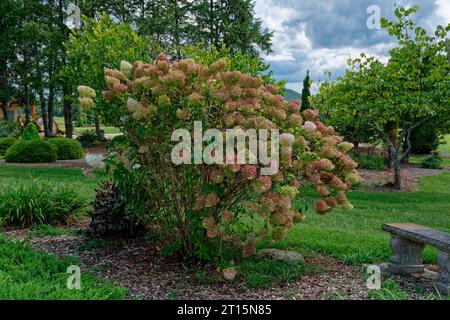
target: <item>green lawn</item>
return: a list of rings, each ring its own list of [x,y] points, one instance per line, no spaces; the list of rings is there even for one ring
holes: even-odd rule
[[[291,248],[307,254],[318,251],[341,259],[350,262],[359,263],[385,261],[390,257],[389,240],[389,235],[381,230],[382,224],[387,222],[406,223],[416,223],[440,230],[450,232],[450,173],[445,173],[439,176],[426,177],[421,180],[421,191],[413,193],[384,192],[386,193],[354,191],[350,193],[349,198],[356,209],[349,211],[337,210],[324,216],[319,216],[313,213],[309,214],[305,222],[297,226],[288,234],[287,238],[275,246],[283,248]],[[427,247],[424,254],[425,260],[429,262],[436,260],[436,250]]]
[[[101,129],[105,131],[105,134],[120,134],[121,132],[119,128],[113,127],[106,127],[102,126]],[[65,130],[64,118],[62,117],[54,117],[54,121],[56,122],[58,126],[61,130]],[[82,133],[83,131],[90,130],[95,130],[95,127],[75,127],[74,130],[75,133],[78,134]]]
[[[409,162],[415,164],[422,164],[423,160],[429,156],[425,155],[414,155],[409,158]],[[442,162],[444,167],[449,166],[450,166],[450,158],[443,158],[443,162]]]
[[[448,135],[446,135],[445,138],[444,137],[446,143],[441,145],[439,148],[439,151],[442,152],[450,153],[450,134]]]
[[[280,247],[288,247],[307,254],[319,251],[339,258],[349,262],[361,263],[387,260],[390,254],[388,242],[389,236],[381,230],[382,224],[388,222],[411,222],[450,232],[450,173],[444,173],[440,176],[426,177],[421,180],[421,190],[415,193],[383,192],[385,193],[354,191],[350,193],[349,198],[355,207],[353,211],[336,210],[324,216],[320,216],[312,212],[308,214],[306,221],[296,226],[288,235],[286,239],[275,246]],[[49,181],[62,182],[73,185],[89,199],[94,199],[94,190],[100,181],[106,177],[97,175],[96,179],[89,179],[83,176],[80,169],[52,168],[31,168],[0,165],[0,181],[7,184],[19,180],[26,180],[32,177],[42,177]],[[427,248],[425,255],[426,261],[433,261],[436,257],[436,251]],[[309,190],[304,190],[305,194],[309,194]]]
[[[360,264],[387,261],[391,254],[389,246],[389,235],[381,230],[382,224],[387,222],[406,223],[415,223],[450,232],[450,172],[441,175],[426,177],[421,180],[421,190],[415,193],[351,191],[349,198],[355,207],[353,211],[337,210],[324,216],[309,212],[306,221],[294,227],[289,233],[286,239],[276,244],[263,243],[262,246],[293,249],[305,255],[320,253],[338,258],[350,263]],[[66,276],[65,269],[69,262],[65,260],[59,260],[52,256],[38,253],[27,247],[4,240],[0,234],[0,298],[50,299],[55,298],[74,299],[97,298],[101,299],[112,298],[123,298],[123,289],[99,282],[95,277],[85,275],[85,291],[69,291],[64,286]],[[98,176],[94,179],[89,179],[83,176],[80,169],[54,168],[31,168],[0,165],[0,183],[10,184],[16,181],[26,181],[32,177],[40,177],[45,179],[74,186],[89,199],[94,198],[94,189],[105,176]],[[265,272],[268,266],[249,263],[248,277],[245,281],[255,287],[267,287],[274,275]],[[424,256],[426,262],[436,262],[437,250],[427,247]],[[303,272],[297,273],[278,265],[288,277],[299,277]],[[307,189],[301,191],[305,196],[312,195],[311,190]]]
[[[89,199],[95,199],[95,189],[98,185],[100,181],[108,178],[103,174],[97,174],[95,179],[86,178],[82,173],[81,168],[36,168],[8,165],[1,164],[0,167],[0,184],[10,184],[23,181],[25,182],[30,179],[37,178],[45,179],[46,181],[58,183],[66,183],[76,188],[80,193],[84,195]]]
[[[53,255],[37,252],[28,245],[22,242],[12,242],[6,239],[0,233],[0,300],[17,300],[30,299],[61,300],[73,299],[77,300],[86,299],[92,300],[117,299],[125,299],[127,290],[109,283],[102,282],[95,276],[89,273],[84,270],[80,270],[81,276],[81,286],[80,290],[67,288],[67,280],[74,273],[67,273],[67,268],[71,265],[80,265],[76,259],[70,258],[58,259]]]

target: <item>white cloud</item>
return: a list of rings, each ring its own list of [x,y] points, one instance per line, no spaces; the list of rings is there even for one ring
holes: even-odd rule
[[[367,7],[373,4],[379,5],[382,9],[382,15],[392,19],[393,13],[393,4],[391,0],[329,0],[321,2],[306,0],[256,0],[255,7],[256,15],[262,19],[264,26],[274,31],[272,53],[263,57],[270,63],[275,76],[279,80],[287,80],[287,87],[297,91],[301,90],[302,82],[309,68],[312,79],[316,82],[328,79],[324,75],[325,71],[331,71],[333,79],[344,74],[347,64],[348,57],[356,58],[362,52],[369,56],[375,56],[385,63],[388,59],[388,51],[394,44],[384,30],[370,30],[366,27]],[[419,5],[420,9],[416,19],[428,30],[433,30],[437,24],[446,24],[450,22],[450,0],[400,0],[400,5]]]

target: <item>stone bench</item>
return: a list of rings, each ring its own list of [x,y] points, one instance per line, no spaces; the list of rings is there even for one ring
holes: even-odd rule
[[[445,232],[434,230],[423,226],[412,224],[386,224],[381,228],[391,234],[390,246],[394,254],[387,266],[387,272],[391,274],[407,275],[424,273],[424,267],[421,256],[425,245],[433,246],[439,250],[438,260],[439,274],[438,280],[436,286],[440,293],[448,296],[450,292],[450,234]]]

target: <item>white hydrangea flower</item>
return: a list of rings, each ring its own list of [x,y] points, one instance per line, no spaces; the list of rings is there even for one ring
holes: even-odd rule
[[[317,129],[316,125],[312,122],[310,121],[306,121],[303,126],[303,129],[308,132],[313,132]]]
[[[292,134],[288,133],[283,133],[280,137],[280,142],[282,146],[292,146],[294,144],[295,140],[295,138]]]

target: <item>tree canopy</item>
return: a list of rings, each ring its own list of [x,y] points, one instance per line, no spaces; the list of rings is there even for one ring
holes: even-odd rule
[[[417,12],[418,6],[408,9],[397,7],[395,11],[397,21],[382,20],[382,27],[397,40],[397,46],[390,51],[390,60],[385,64],[374,57],[368,57],[364,53],[358,58],[349,60],[349,68],[344,76],[335,81],[326,83],[321,86],[316,101],[324,113],[328,115],[328,122],[343,130],[349,125],[357,132],[366,134],[365,140],[374,136],[384,141],[389,149],[392,166],[395,170],[395,186],[400,189],[400,163],[409,153],[411,132],[424,123],[429,127],[444,127],[447,131],[450,112],[449,98],[450,94],[450,66],[445,52],[446,36],[450,28],[450,24],[445,27],[438,26],[433,34],[429,35],[424,28],[417,26],[410,16]]]

